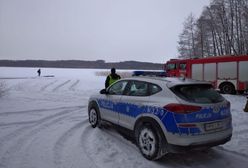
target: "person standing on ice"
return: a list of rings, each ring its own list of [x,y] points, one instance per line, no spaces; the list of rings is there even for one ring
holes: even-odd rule
[[[244,112],[248,112],[248,97],[247,95],[247,100],[244,110]]]
[[[108,75],[105,81],[105,88],[106,88],[116,81],[122,78],[117,74],[116,73],[116,69],[115,68],[111,68],[111,74]]]
[[[37,71],[38,75],[39,77],[41,73],[41,69],[38,69]]]

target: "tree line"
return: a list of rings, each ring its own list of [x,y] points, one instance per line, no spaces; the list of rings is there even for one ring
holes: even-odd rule
[[[199,58],[215,56],[220,55],[248,55],[248,0],[212,0],[209,5],[204,8],[201,15],[197,19],[191,14],[187,17],[184,23],[183,32],[179,35],[178,48],[179,58],[187,59],[188,58]]]
[[[109,69],[113,67],[114,67],[118,69],[134,69],[155,70],[162,70],[163,68],[163,64],[158,63],[144,62],[134,61],[114,62],[106,62],[103,60],[90,61],[76,60],[57,60],[53,61],[47,60],[0,60],[0,67],[40,67],[61,68],[83,68],[104,69]]]

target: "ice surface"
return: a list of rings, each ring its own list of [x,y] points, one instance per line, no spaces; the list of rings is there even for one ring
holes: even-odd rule
[[[133,143],[122,137],[114,128],[92,129],[88,122],[87,111],[88,98],[91,94],[99,92],[104,86],[105,76],[96,76],[96,73],[110,70],[88,69],[73,69],[41,68],[43,77],[37,77],[37,68],[10,68],[0,67],[0,83],[4,82],[6,92],[0,99],[0,168],[26,168],[30,167],[39,168],[106,168],[114,167],[125,168],[138,168],[183,167],[217,168],[221,167],[230,168],[247,168],[248,162],[248,113],[244,113],[243,109],[247,99],[243,96],[237,95],[224,95],[231,103],[234,130],[232,140],[223,146],[216,147],[206,152],[193,152],[189,154],[170,154],[158,161],[151,162],[143,158],[138,149]],[[51,75],[55,77],[44,77]]]

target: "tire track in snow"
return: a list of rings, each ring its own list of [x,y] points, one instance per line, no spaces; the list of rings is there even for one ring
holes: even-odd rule
[[[4,123],[0,123],[0,127],[16,126],[25,125],[27,125],[34,124],[40,121],[40,119],[35,120],[28,121],[16,122]],[[84,107],[83,105],[82,108]],[[50,111],[49,109],[48,111]],[[22,113],[21,115],[23,115]]]
[[[54,161],[56,166],[60,166],[62,163],[62,159],[63,149],[67,140],[80,128],[82,128],[83,124],[87,122],[86,121],[82,121],[84,122],[81,122],[77,124],[65,132],[57,141],[54,146]]]
[[[236,134],[240,135],[243,134],[247,134],[248,130],[248,128],[241,128],[240,130],[236,131]]]
[[[61,122],[67,118],[74,112],[76,112],[80,110],[77,108],[78,109],[70,110],[69,113],[67,109],[62,112],[57,113],[53,115],[51,115],[40,120],[35,124],[31,126],[27,126],[19,129],[8,135],[2,138],[1,137],[0,144],[1,154],[1,158],[0,162],[4,165],[9,165],[15,157],[11,156],[14,155],[15,156],[17,152],[21,152],[24,147],[35,135],[39,134],[42,130],[47,129],[52,126],[57,124],[57,123]],[[6,149],[4,153],[3,152],[3,148],[7,146],[7,143],[9,147]],[[23,157],[21,154],[19,157]],[[16,158],[19,159],[20,162],[20,158]]]
[[[14,85],[8,88],[5,89],[8,91],[14,90],[17,91],[21,91],[26,90],[23,88],[27,88],[23,86],[28,86],[26,85],[30,83],[30,81],[28,80],[24,80],[26,81],[22,81],[18,83],[17,83]]]
[[[122,168],[126,167],[135,168],[140,167],[144,168],[155,167],[172,167],[170,168],[179,167],[196,167],[200,168],[213,167],[221,167],[225,166],[231,167],[235,167],[235,163],[234,163],[229,159],[233,157],[240,163],[238,167],[247,168],[246,157],[248,157],[241,154],[234,153],[231,151],[227,151],[223,150],[219,147],[210,149],[207,153],[204,151],[195,151],[189,152],[185,154],[168,154],[158,161],[154,162],[147,161],[141,154],[135,154],[140,152],[137,147],[129,141],[123,137],[112,128],[104,129],[105,128],[99,129],[98,128],[94,129],[88,126],[84,131],[81,138],[85,140],[81,142],[83,147],[88,156],[92,158],[99,167],[118,167]]]
[[[54,92],[58,90],[62,87],[70,82],[72,80],[68,80],[64,82],[56,87],[52,90]]]
[[[223,151],[233,154],[243,157],[247,158],[248,156],[248,154],[240,153],[236,151],[234,151],[227,149],[226,148],[221,146],[218,146],[217,145],[216,150]]]
[[[39,120],[36,120],[32,121],[27,121],[19,122],[5,123],[0,123],[0,127],[2,127],[15,126],[26,125],[33,124],[37,122]]]
[[[131,168],[135,168],[139,167],[146,168],[154,167],[153,163],[144,158],[139,152],[138,148],[134,144],[129,141],[125,139],[118,133],[113,129],[108,129],[100,128],[93,129],[89,124],[87,128],[85,128],[83,132],[81,137],[82,141],[82,147],[87,154],[95,164],[99,167],[115,167],[124,168],[128,167]]]
[[[87,107],[85,106],[79,106],[72,108],[72,107],[62,111],[63,112],[59,112],[52,115],[47,116],[38,120],[34,123],[35,124],[31,126],[27,126],[19,129],[18,130],[11,133],[4,137],[0,138],[0,150],[1,148],[1,144],[5,141],[14,138],[12,137],[16,137],[23,132],[25,132],[28,128],[32,128],[36,126],[42,125],[45,122],[53,119],[57,117],[59,117],[63,115],[68,114],[68,110],[70,115],[72,111],[73,112],[78,110],[82,110],[80,109]],[[51,110],[57,110],[62,109],[64,108],[56,108],[54,109]],[[52,111],[50,110],[45,110],[48,111]]]
[[[49,87],[56,83],[58,80],[54,80],[56,81],[53,81],[42,87],[41,87],[40,91],[44,91]]]
[[[218,149],[221,147],[214,147],[205,151],[190,151],[186,153],[169,154],[164,156],[160,161],[161,164],[172,167],[194,167],[201,168],[216,167],[214,168],[221,167],[232,167],[247,168],[247,163],[244,163],[245,159],[245,157],[234,154],[230,152],[226,152],[222,150]],[[232,158],[235,160],[230,160],[230,158]]]
[[[78,80],[72,84],[69,88],[69,90],[70,90],[74,91],[76,86],[79,84],[80,80]]]
[[[23,127],[5,136],[1,138],[0,139],[0,150],[1,148],[2,147],[4,142],[7,141],[8,141],[13,138],[23,134],[23,133],[27,132],[29,128],[32,129],[35,127],[41,127],[44,123],[49,121],[52,120],[56,119],[57,120],[56,118],[64,115],[68,115],[68,110],[64,110],[64,111],[50,115],[41,119],[36,121],[32,126],[29,126]]]
[[[64,118],[62,123],[56,122],[48,127],[46,130],[39,131],[39,135],[36,135],[31,142],[27,147],[25,153],[28,153],[27,154],[23,160],[27,161],[23,161],[21,165],[25,165],[23,167],[24,168],[28,167],[26,165],[29,165],[29,167],[33,167],[29,164],[31,158],[33,157],[34,159],[39,158],[39,156],[32,157],[34,156],[32,155],[34,146],[37,146],[37,144],[41,144],[43,149],[47,145],[43,145],[44,139],[48,139],[46,138],[42,138],[41,136],[45,133],[47,137],[51,137],[53,138],[48,138],[49,143],[50,147],[47,149],[54,149],[48,151],[46,150],[41,152],[41,156],[45,154],[46,157],[48,157],[47,159],[51,160],[48,165],[50,165],[47,167],[58,167],[59,161],[57,162],[51,159],[54,157],[55,149],[59,150],[65,146],[63,146],[55,145],[59,143],[60,141],[60,145],[63,144],[65,139],[67,140],[76,139],[74,138],[73,138],[77,132],[82,132],[80,131],[76,131],[78,130],[82,127],[84,122],[81,121],[83,120],[78,120],[78,119],[83,118],[82,113],[82,108],[79,108],[81,109],[75,111],[69,115]],[[70,147],[73,146],[74,142],[64,147],[72,148]],[[54,131],[51,132],[50,130],[54,130],[55,127],[57,131],[54,134]],[[74,166],[63,166],[62,164],[62,167],[76,167]],[[62,133],[59,137],[57,136]],[[68,150],[64,150],[67,151],[64,153],[68,152]],[[74,159],[74,157],[76,156],[72,155]],[[81,166],[83,164],[80,164],[80,168]],[[78,118],[76,121],[75,118]],[[86,107],[85,105],[84,108]],[[56,146],[57,148],[54,147]],[[39,149],[38,152],[40,151]],[[82,155],[77,155],[80,156]]]
[[[13,138],[16,137],[17,137],[23,133],[24,132],[28,131],[29,128],[34,128],[32,127],[38,126],[44,123],[45,122],[60,116],[69,113],[67,112],[69,111],[65,110],[62,112],[56,113],[52,115],[50,115],[39,120],[37,120],[37,121],[34,125],[30,126],[27,126],[19,129],[1,138],[0,139],[0,150],[3,145],[3,142],[8,141]]]
[[[55,166],[59,168],[62,167],[68,167],[66,164],[70,163],[68,156],[74,155],[73,156],[73,163],[77,165],[71,166],[72,167],[76,167],[79,165],[80,165],[80,168],[83,163],[84,165],[84,167],[92,167],[96,168],[97,167],[91,159],[89,160],[88,156],[81,152],[82,150],[77,148],[81,146],[76,144],[80,144],[81,138],[80,139],[81,132],[86,126],[88,122],[88,119],[85,119],[79,123],[76,124],[64,133],[57,141],[54,146],[54,150],[53,148],[54,154],[54,160]],[[75,155],[79,155],[81,157],[79,158],[75,158]],[[70,151],[73,151],[73,153],[70,153]],[[82,163],[80,164],[77,163],[80,162]]]
[[[92,126],[88,125],[84,128],[84,131],[81,135],[80,140],[81,138],[80,144],[79,144],[87,157],[95,166],[95,167],[100,168],[103,166],[98,164],[97,165],[96,159],[95,161],[94,157],[90,156],[90,152],[87,151],[85,147],[86,146],[85,141],[88,139],[84,139],[86,138],[84,137],[89,138],[87,134],[88,131],[86,131],[92,128],[90,127]]]
[[[52,111],[63,110],[68,109],[68,110],[76,108],[81,109],[79,108],[84,108],[87,106],[64,106],[66,107],[61,107],[46,109],[37,109],[29,110],[17,111],[11,112],[13,111],[6,112],[2,112],[0,113],[0,117],[8,116],[13,115],[21,115],[25,114],[42,113]]]

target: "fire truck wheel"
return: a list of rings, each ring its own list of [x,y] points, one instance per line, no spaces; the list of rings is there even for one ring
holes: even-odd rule
[[[226,94],[235,94],[235,88],[233,84],[228,82],[224,83],[222,83],[220,87],[220,89],[221,93]]]

